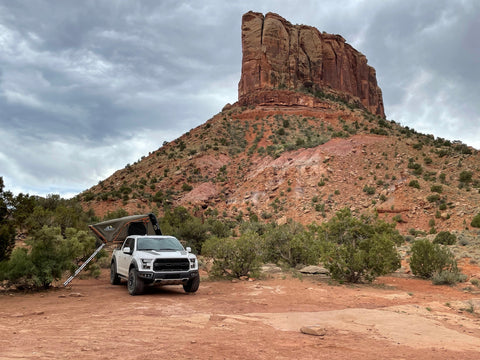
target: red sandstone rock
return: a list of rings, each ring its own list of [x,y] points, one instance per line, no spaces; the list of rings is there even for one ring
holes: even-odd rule
[[[303,25],[294,25],[276,14],[268,13],[264,16],[260,13],[248,12],[242,17],[242,47],[243,53],[241,78],[239,84],[239,103],[243,105],[254,105],[279,102],[288,105],[303,105],[315,107],[316,101],[306,100],[306,96],[290,91],[301,89],[313,91],[330,90],[341,93],[346,100],[360,103],[372,113],[385,117],[381,90],[377,84],[375,70],[367,64],[367,58],[351,46],[339,35],[320,33],[316,28]],[[290,90],[275,94],[271,89]]]

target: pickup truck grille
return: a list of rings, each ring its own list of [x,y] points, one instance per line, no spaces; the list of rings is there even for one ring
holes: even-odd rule
[[[153,265],[153,270],[156,271],[188,271],[190,267],[189,260],[187,259],[156,259]]]

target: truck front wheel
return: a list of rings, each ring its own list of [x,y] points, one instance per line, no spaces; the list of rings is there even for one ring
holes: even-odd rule
[[[193,293],[197,291],[199,287],[200,282],[200,278],[201,277],[197,276],[189,280],[188,281],[188,282],[183,285],[184,291],[188,293]]]
[[[113,285],[119,285],[121,281],[117,273],[116,268],[116,263],[113,261],[111,264],[110,279],[110,283]]]
[[[144,283],[142,279],[141,279],[137,276],[137,272],[135,268],[132,268],[129,270],[128,283],[127,285],[130,295],[138,295],[143,293],[144,289]]]

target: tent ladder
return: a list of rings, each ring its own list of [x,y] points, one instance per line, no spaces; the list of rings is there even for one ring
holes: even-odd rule
[[[66,280],[63,285],[66,286],[81,272],[84,268],[98,253],[106,244],[104,243],[102,243],[87,260],[75,271],[75,273]]]

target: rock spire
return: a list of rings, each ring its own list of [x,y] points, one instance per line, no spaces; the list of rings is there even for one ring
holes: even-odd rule
[[[304,97],[292,95],[291,90],[296,91],[302,89],[314,93],[318,91],[331,91],[342,94],[347,100],[359,102],[371,113],[385,117],[381,90],[377,84],[375,69],[367,64],[367,58],[351,46],[341,36],[322,33],[313,27],[302,25],[294,25],[278,15],[273,13],[262,14],[248,11],[242,18],[242,71],[238,89],[239,103],[247,105],[265,102],[275,102],[275,96],[278,96],[291,105],[300,100],[301,104],[306,106]],[[274,95],[273,90],[290,90],[290,95]]]

